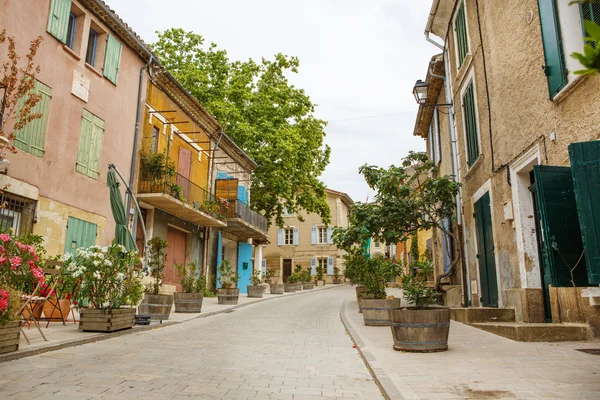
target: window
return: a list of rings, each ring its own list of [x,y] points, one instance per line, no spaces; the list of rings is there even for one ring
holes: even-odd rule
[[[317,267],[321,267],[323,271],[324,274],[327,274],[327,265],[328,259],[326,258],[317,258],[318,262]]]
[[[68,47],[72,47],[74,34],[75,17],[71,12],[71,0],[52,0],[48,21],[47,32],[62,42],[68,45],[72,44]],[[68,31],[72,32],[70,38],[68,36]]]
[[[0,227],[6,229],[13,228],[16,235],[21,235],[31,233],[33,229],[33,223],[35,219],[36,201],[34,200],[4,191],[0,196],[0,200],[3,206],[0,210]]]
[[[108,34],[107,38],[105,56],[103,72],[105,77],[115,85],[117,85],[121,54],[122,50],[122,46],[112,35]]]
[[[479,157],[479,148],[478,137],[477,118],[473,83],[472,79],[464,91],[462,97],[462,101],[464,125],[466,137],[467,153],[467,162],[469,167],[472,166]]]
[[[86,63],[92,66],[95,66],[95,62],[96,52],[97,47],[98,33],[94,30],[90,28],[86,53],[86,60],[85,58]]]
[[[318,227],[317,230],[317,244],[327,244],[327,228],[325,227]]]
[[[287,245],[293,245],[294,243],[293,236],[293,228],[285,228],[284,231],[284,244]]]
[[[377,248],[381,247],[380,246],[380,241],[375,241],[374,243],[374,247]]]
[[[282,216],[287,217],[294,216],[294,215],[293,211],[288,210],[287,206],[284,206],[283,208],[283,212]]]
[[[549,91],[551,100],[568,82],[564,58],[562,40],[558,16],[556,0],[539,0],[539,10],[545,59],[544,72],[547,78]]]
[[[49,106],[51,97],[51,88],[36,80],[35,85],[32,91],[42,97],[31,110],[30,115],[40,113],[42,117],[31,121],[20,130],[15,133],[15,147],[34,155],[42,157],[44,153],[46,132]],[[19,99],[19,110],[24,106],[25,98]]]
[[[102,138],[104,130],[104,121],[88,111],[84,109],[82,117],[80,137],[76,165],[76,171],[88,176],[94,179],[98,179],[100,170],[100,161]]]
[[[156,153],[157,152],[158,144],[159,132],[161,131],[155,126],[153,127],[152,140],[152,145],[151,149],[153,153]],[[218,171],[217,175],[217,179],[220,179],[218,174],[220,173]]]
[[[72,13],[70,13],[69,18],[66,43],[69,48],[73,49],[75,34],[77,17]]]
[[[455,38],[458,60],[458,70],[461,67],[466,57],[469,52],[469,46],[467,29],[466,18],[466,14],[464,1],[461,1],[460,5],[456,14],[456,17],[454,22]]]
[[[600,3],[592,3],[588,4],[580,4],[580,8],[581,18],[583,21],[587,20],[595,22],[596,24],[600,24]],[[584,37],[588,37],[590,36],[585,29],[582,22],[582,24]],[[594,48],[596,47],[595,42],[586,42]]]
[[[77,249],[91,246],[95,244],[97,233],[97,225],[93,223],[69,216],[67,224],[67,232],[64,252],[75,255]]]

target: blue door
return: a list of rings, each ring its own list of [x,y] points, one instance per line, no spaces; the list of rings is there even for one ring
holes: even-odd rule
[[[242,242],[238,242],[238,272],[239,276],[238,287],[240,289],[240,293],[247,293],[247,285],[251,284],[250,278],[252,274],[252,244]]]

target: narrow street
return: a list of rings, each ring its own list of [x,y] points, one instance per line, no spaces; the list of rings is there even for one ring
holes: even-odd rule
[[[347,334],[340,320],[340,309],[345,298],[353,292],[353,287],[344,287],[268,301],[216,316],[195,320],[178,325],[30,357],[0,365],[0,399],[74,399],[97,398],[127,399],[131,398],[156,399],[327,399],[346,398],[381,399],[380,392]]]

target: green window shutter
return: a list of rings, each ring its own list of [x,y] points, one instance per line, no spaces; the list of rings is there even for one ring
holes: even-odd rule
[[[98,179],[100,172],[100,158],[101,154],[102,140],[104,129],[104,121],[99,118],[95,116],[94,117],[92,128],[92,134],[90,150],[88,171],[89,169],[89,176],[95,179]]]
[[[589,282],[595,285],[600,284],[600,141],[592,141],[594,142],[573,143],[568,146],[574,190],[581,231]]]
[[[567,84],[567,72],[564,63],[564,59],[558,14],[555,0],[538,0],[542,38],[545,57],[545,63],[544,70],[547,77],[550,100]]]
[[[108,34],[107,37],[105,57],[103,71],[106,78],[116,85],[117,84],[122,48],[122,46],[112,35]]]
[[[94,179],[98,179],[100,168],[100,159],[103,133],[104,131],[104,121],[84,109],[82,116],[80,139],[79,143],[76,166],[76,171],[88,176]]]
[[[42,157],[44,153],[45,139],[47,125],[48,113],[51,96],[51,88],[38,81],[37,80],[32,91],[42,97],[31,110],[31,114],[41,113],[42,117],[31,121],[22,129],[15,132],[16,137],[15,142],[15,147],[34,155]],[[27,98],[23,96],[19,101],[19,112]]]
[[[459,69],[462,65],[469,51],[469,46],[467,32],[466,19],[466,15],[464,2],[461,3],[457,12],[455,22],[455,29],[457,44],[456,42],[456,47],[458,54],[459,61],[458,65]]]
[[[584,4],[580,4],[580,8],[582,23],[582,28],[584,37],[589,37],[589,35],[585,29],[583,22],[585,20],[592,21],[600,25],[600,3],[594,3]],[[594,48],[596,47],[595,42],[586,42]]]
[[[470,82],[463,95],[462,103],[463,111],[464,124],[466,132],[467,158],[467,162],[469,166],[472,166],[479,157],[479,149],[477,125],[477,119],[474,94],[473,82]]]
[[[67,225],[67,234],[64,252],[75,255],[77,248],[88,248],[96,243],[97,225],[74,217],[69,217]]]
[[[67,38],[68,26],[71,7],[71,0],[52,0],[49,15],[47,28],[47,32],[62,42],[66,44]]]

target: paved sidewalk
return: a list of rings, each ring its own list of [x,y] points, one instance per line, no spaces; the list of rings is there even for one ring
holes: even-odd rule
[[[47,320],[40,323],[42,330],[48,341],[44,341],[38,331],[33,325],[24,329],[31,343],[27,343],[22,334],[18,351],[0,355],[0,363],[2,362],[42,353],[76,345],[90,343],[109,338],[143,331],[160,327],[159,323],[153,321],[151,326],[136,326],[132,329],[113,333],[79,332],[77,323],[73,323],[73,314],[69,313],[69,318],[65,325],[59,322],[51,322],[46,329]],[[246,294],[240,294],[238,305],[234,306],[228,305],[218,305],[218,298],[204,298],[201,313],[175,313],[173,308],[168,320],[163,321],[162,326],[168,326],[198,318],[202,318],[258,302],[296,295],[308,295],[312,292],[333,288],[338,285],[328,285],[323,287],[316,287],[312,290],[308,290],[280,295],[264,294],[262,298],[248,298]],[[75,319],[78,320],[78,312],[75,310]]]
[[[342,308],[342,318],[372,371],[391,399],[524,399],[600,399],[600,355],[590,355],[574,350],[584,348],[600,348],[600,342],[527,343],[517,342],[456,322],[451,322],[448,351],[440,353],[406,353],[394,351],[392,347],[393,341],[389,327],[366,327],[357,305],[355,294],[347,297]]]
[[[85,399],[92,398],[115,399],[255,399],[307,400],[328,399],[382,399],[381,393],[347,334],[339,318],[339,312],[344,299],[354,289],[345,286],[298,296],[285,296],[279,300],[252,304],[234,311],[134,335],[129,335],[0,364],[0,398],[9,400],[22,399]]]

